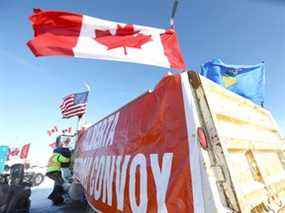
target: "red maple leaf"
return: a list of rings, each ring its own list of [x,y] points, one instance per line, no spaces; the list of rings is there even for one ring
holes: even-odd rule
[[[115,34],[111,34],[110,30],[103,31],[105,30],[95,30],[96,36],[95,40],[108,48],[107,50],[123,47],[125,55],[127,55],[127,47],[140,49],[142,45],[150,41],[152,41],[151,36],[152,35],[145,35],[141,33],[138,32],[140,31],[135,31],[133,25],[129,24],[123,27],[118,24]]]

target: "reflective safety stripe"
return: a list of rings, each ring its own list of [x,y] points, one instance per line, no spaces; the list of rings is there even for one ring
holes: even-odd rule
[[[48,163],[48,167],[47,172],[60,171],[61,167],[61,163],[66,163],[70,162],[70,159],[65,157],[62,155],[58,153],[53,153],[53,154],[50,158]]]

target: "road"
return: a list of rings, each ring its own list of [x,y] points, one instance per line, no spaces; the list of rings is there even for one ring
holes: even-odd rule
[[[86,207],[79,203],[69,203],[59,206],[54,206],[51,201],[47,199],[48,196],[51,191],[53,184],[53,182],[47,178],[46,178],[43,184],[42,184],[38,187],[36,187],[32,189],[31,202],[31,208],[30,212],[33,213],[86,213]]]
[[[48,196],[52,189],[53,183],[52,181],[47,178],[46,178],[43,184],[42,184],[38,187],[36,187],[32,189],[31,202],[31,209],[30,213],[87,213],[86,206],[84,206],[80,203],[70,203],[60,206],[53,206],[50,200],[47,199]],[[285,206],[283,209],[278,212],[279,213],[285,213]]]

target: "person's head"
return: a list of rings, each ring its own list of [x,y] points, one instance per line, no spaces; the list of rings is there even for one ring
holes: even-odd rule
[[[64,146],[67,147],[68,147],[68,146],[70,142],[71,141],[69,137],[67,137],[64,142]]]

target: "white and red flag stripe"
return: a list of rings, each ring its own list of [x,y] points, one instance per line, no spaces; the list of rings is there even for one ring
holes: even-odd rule
[[[53,135],[54,133],[58,133],[58,129],[57,126],[53,126],[55,127],[50,128],[47,132],[49,136]]]
[[[63,98],[62,104],[60,105],[60,109],[63,116],[63,118],[70,118],[76,116],[81,116],[86,112],[87,108],[88,91],[84,92],[71,94]]]
[[[55,149],[56,147],[56,142],[52,142],[54,143],[50,143],[49,146],[50,148]]]
[[[30,18],[34,31],[34,38],[27,43],[34,55],[39,56],[62,55],[87,58],[132,62],[158,66],[182,70],[186,69],[183,57],[181,53],[176,33],[172,28],[167,30],[137,25],[114,22],[91,17],[84,15],[61,11],[43,11],[37,8]]]
[[[72,127],[68,127],[68,128],[62,130],[62,132],[63,134],[68,133],[70,134],[72,130]]]
[[[22,159],[26,159],[28,156],[30,148],[30,144],[25,144],[22,148],[20,154],[20,158]]]
[[[9,160],[11,157],[18,156],[19,152],[20,154],[20,149],[17,147],[10,147],[9,150]]]

